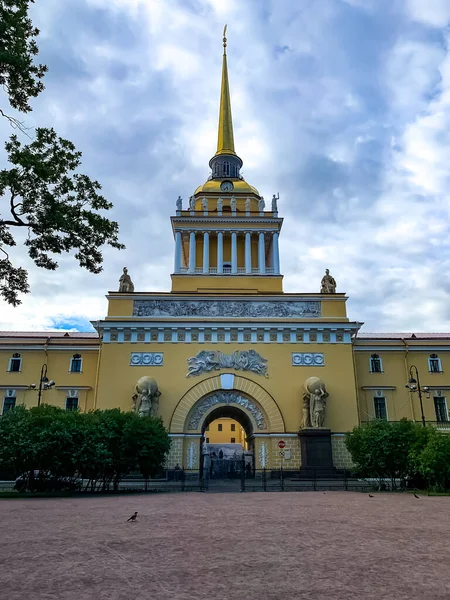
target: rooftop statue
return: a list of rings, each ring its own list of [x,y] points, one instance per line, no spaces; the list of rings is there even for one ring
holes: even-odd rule
[[[123,273],[119,280],[119,290],[117,291],[127,293],[134,292],[134,285],[129,275],[128,276],[128,271],[126,267],[123,268]]]
[[[182,209],[182,200],[181,196],[179,196],[176,202],[176,209],[177,211],[181,211]]]
[[[326,269],[325,274],[322,279],[321,282],[321,289],[320,293],[325,294],[335,294],[336,292],[336,285],[337,285],[335,280],[329,273],[329,269]]]
[[[277,202],[279,198],[279,194],[277,197],[274,193],[273,195],[272,200],[272,212],[278,212],[277,203]]]

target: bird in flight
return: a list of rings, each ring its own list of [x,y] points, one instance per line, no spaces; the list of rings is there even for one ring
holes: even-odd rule
[[[419,499],[419,496],[418,495],[414,493],[414,497],[418,499]]]
[[[137,518],[138,512],[137,510],[127,521],[128,522],[130,521],[135,522]]]
[[[369,498],[373,498],[374,496],[370,494],[369,493]]]

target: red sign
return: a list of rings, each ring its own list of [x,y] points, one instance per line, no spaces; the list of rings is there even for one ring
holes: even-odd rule
[[[285,445],[286,447],[285,441],[281,440],[278,442],[278,446],[280,449],[285,448]]]

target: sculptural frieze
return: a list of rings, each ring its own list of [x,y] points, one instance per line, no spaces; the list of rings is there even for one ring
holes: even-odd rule
[[[336,292],[336,284],[337,286],[335,279],[330,275],[329,270],[330,269],[326,269],[325,274],[322,279],[321,282],[321,293],[324,294],[335,294]]]
[[[326,401],[329,395],[326,389],[325,384],[319,377],[309,377],[304,384],[304,389],[302,397],[303,403],[303,410],[302,427],[305,428],[311,427],[316,428],[322,428],[324,423]]]
[[[135,388],[135,393],[132,398],[133,404],[133,411],[137,413],[140,416],[158,416],[159,404],[159,398],[161,395],[156,381],[153,377],[143,376],[137,382]]]
[[[198,429],[203,416],[213,407],[218,404],[236,404],[249,412],[253,417],[259,430],[266,429],[265,417],[258,405],[238,392],[234,391],[218,391],[204,398],[197,402],[193,409],[188,421],[188,430],[194,430]]]
[[[201,350],[196,356],[188,358],[188,372],[186,377],[195,376],[221,369],[233,369],[241,371],[250,371],[254,373],[268,377],[267,368],[267,361],[254,350],[238,350],[229,355],[219,351],[211,350]]]
[[[120,278],[119,281],[119,290],[117,291],[124,293],[130,293],[134,292],[134,285],[128,273],[127,267],[123,267],[123,273]]]
[[[321,316],[321,303],[317,301],[269,301],[209,300],[183,300],[156,299],[152,300],[134,300],[133,316],[140,317],[213,317],[246,318],[286,318],[290,317],[309,318],[317,318]]]

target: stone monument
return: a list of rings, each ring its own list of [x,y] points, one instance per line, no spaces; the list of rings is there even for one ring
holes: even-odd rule
[[[299,433],[302,456],[302,471],[314,469],[323,475],[325,471],[332,474],[334,470],[332,458],[331,435],[331,430],[324,427],[325,411],[326,401],[329,395],[326,389],[325,383],[319,377],[310,377],[305,380],[302,398],[302,425]]]

